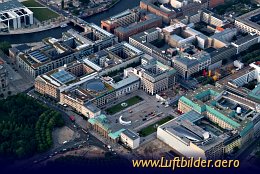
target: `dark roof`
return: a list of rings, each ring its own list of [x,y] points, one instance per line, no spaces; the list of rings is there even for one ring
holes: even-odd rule
[[[226,51],[227,50],[232,49],[235,47],[232,45],[228,45],[230,46],[220,48],[215,50],[216,51],[214,51],[210,53],[211,57],[218,56],[216,55],[222,54],[224,54],[222,53]]]
[[[203,50],[209,53],[214,52],[212,51],[216,51],[216,49],[212,47],[210,47]]]
[[[135,132],[131,131],[128,129],[125,130],[121,133],[123,133],[127,136],[133,140],[135,140],[139,138],[139,137]]]
[[[25,6],[16,0],[11,0],[9,1],[5,1],[7,2],[0,3],[1,4],[0,7],[0,11],[4,11],[9,10],[15,8],[23,7]]]
[[[234,42],[235,44],[239,45],[251,40],[256,38],[259,36],[255,35],[248,34],[248,35],[239,39]]]
[[[20,45],[15,47],[15,48],[20,51],[24,51],[29,49],[32,47],[27,45],[27,44],[24,44]]]

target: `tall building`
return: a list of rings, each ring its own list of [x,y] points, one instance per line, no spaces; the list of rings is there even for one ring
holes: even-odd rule
[[[33,24],[33,12],[31,11],[17,0],[9,0],[1,2],[0,3],[0,30],[4,31],[12,29],[18,29],[23,27],[24,26]]]

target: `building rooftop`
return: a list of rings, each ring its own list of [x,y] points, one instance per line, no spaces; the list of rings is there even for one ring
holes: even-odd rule
[[[8,1],[3,2],[1,3],[0,1],[0,12],[5,11],[16,8],[26,7],[24,5],[17,0],[10,0]]]
[[[132,140],[136,140],[136,139],[140,138],[138,134],[128,129],[124,130],[122,133],[124,134]]]
[[[251,97],[255,99],[260,102],[260,85],[256,85],[258,86],[256,87],[249,93],[249,97]]]
[[[249,41],[258,37],[256,34],[249,34],[245,36],[236,40],[234,43],[235,45],[239,45],[247,43]]]
[[[192,67],[198,64],[198,63],[206,61],[206,60],[210,60],[210,54],[204,51],[200,51],[202,52],[198,52],[192,55],[191,55],[187,53],[181,53],[173,58],[175,60],[173,61],[178,61],[178,62],[183,64],[184,65],[188,68]]]
[[[122,26],[115,29],[115,32],[126,33],[133,30],[138,28],[142,28],[142,27],[154,22],[158,20],[162,20],[162,17],[160,17],[154,14],[149,14],[145,16],[145,20],[142,20],[138,22],[133,23],[126,27],[122,27]]]
[[[252,11],[240,16],[236,18],[236,20],[241,22],[255,29],[259,30],[260,28],[259,22],[255,21],[257,22],[253,22],[251,19],[251,18],[260,14],[260,10],[259,8],[257,9]]]
[[[124,79],[119,81],[119,82],[111,84],[112,87],[116,89],[119,89],[123,87],[128,84],[130,84],[139,80],[140,79],[136,76],[130,76],[126,78],[124,78]]]
[[[245,99],[242,102],[242,99],[234,94],[231,95],[230,93],[211,85],[207,85],[202,87],[201,87],[192,92],[181,97],[180,100],[181,101],[190,106],[195,111],[199,113],[202,113],[207,112],[215,116],[219,119],[222,120],[227,123],[234,129],[239,131],[240,135],[244,135],[252,128],[251,123],[248,119],[241,120],[236,112],[236,106],[235,108],[231,107],[234,105],[228,105],[230,104],[223,105],[223,100],[220,99],[223,99],[233,101],[234,103],[238,103],[242,105],[245,104],[244,107],[247,107],[251,105],[251,103],[248,104]]]
[[[193,123],[194,123],[202,119],[203,117],[204,119],[204,116],[200,114],[199,113],[194,111],[195,110],[192,110],[188,112],[181,115],[174,120],[178,121],[187,120]]]
[[[205,151],[210,149],[216,145],[216,144],[220,144],[224,140],[216,136],[210,132],[204,130],[200,127],[194,124],[187,120],[182,120],[178,122],[174,119],[175,120],[170,120],[170,121],[158,127],[161,129],[171,134],[180,138],[182,142],[183,142],[188,145],[189,145],[191,141],[194,145],[195,144]]]

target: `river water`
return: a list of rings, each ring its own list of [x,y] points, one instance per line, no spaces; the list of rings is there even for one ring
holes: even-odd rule
[[[33,42],[38,42],[47,37],[61,38],[62,33],[71,28],[73,28],[73,26],[69,26],[65,28],[60,28],[60,27],[45,31],[34,33],[24,34],[20,34],[4,36],[0,36],[0,42],[3,41],[7,41],[11,43],[12,44],[26,43]],[[120,2],[115,5],[115,6],[104,12],[85,18],[83,19],[86,21],[90,23],[94,23],[100,26],[100,21],[107,18],[111,16],[119,13],[127,9],[130,9],[135,7],[139,5],[140,1],[141,0],[121,0]]]

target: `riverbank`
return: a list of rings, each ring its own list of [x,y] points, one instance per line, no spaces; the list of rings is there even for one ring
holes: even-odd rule
[[[70,26],[62,28],[61,27],[57,27],[55,28],[33,33],[17,34],[11,34],[7,35],[9,33],[4,33],[5,35],[0,35],[0,40],[10,42],[8,43],[15,44],[20,44],[34,42],[39,42],[43,39],[47,37],[61,38],[62,34],[62,33],[72,28],[75,29],[75,26]],[[115,15],[127,9],[130,9],[135,7],[139,5],[140,1],[141,0],[131,0],[131,3],[129,3],[129,0],[120,0],[119,2],[108,10],[101,13],[99,13],[90,17],[84,18],[82,19],[89,23],[93,23],[99,26],[101,21],[101,20],[106,19],[111,16]]]
[[[45,26],[41,26],[37,28],[26,29],[12,30],[7,33],[5,32],[0,32],[0,36],[3,35],[1,36],[16,35],[23,34],[36,33],[45,31],[57,28],[61,26],[62,25],[67,24],[70,22],[68,21],[64,22],[62,22],[58,24],[54,25],[55,24]]]
[[[116,0],[112,1],[112,3],[103,7],[101,7],[95,10],[89,10],[91,11],[86,14],[79,15],[80,18],[84,18],[96,15],[98,15],[98,14],[106,11],[118,4],[121,0]]]

